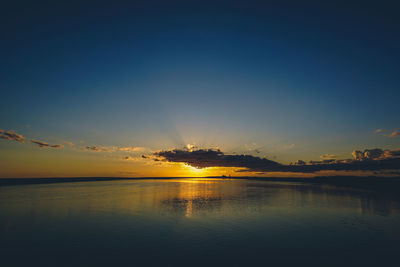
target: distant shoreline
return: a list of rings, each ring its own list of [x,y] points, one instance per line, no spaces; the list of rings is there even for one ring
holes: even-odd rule
[[[50,177],[48,178],[0,178],[0,186],[16,185],[37,184],[57,183],[80,182],[88,182],[105,181],[128,180],[139,180],[160,179],[158,180],[165,179],[177,179],[183,177],[140,177],[136,178],[126,177],[64,177],[54,178]],[[193,177],[187,177],[190,178],[195,178]]]
[[[377,191],[383,191],[387,192],[400,193],[400,177],[382,177],[370,176],[366,177],[344,176],[331,176],[307,178],[273,177],[224,177],[217,176],[213,177],[142,177],[136,178],[114,177],[74,177],[66,178],[68,177],[58,178],[0,178],[0,186],[12,186],[36,184],[64,183],[73,182],[85,182],[108,181],[135,180],[160,180],[183,179],[193,179],[210,178],[225,180],[246,180],[272,182],[288,182],[303,183],[319,185],[329,185],[354,188]]]

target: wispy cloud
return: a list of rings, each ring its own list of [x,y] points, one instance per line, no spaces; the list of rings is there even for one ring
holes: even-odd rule
[[[71,142],[65,140],[63,143],[74,149],[85,150],[83,151],[102,152],[117,152],[136,153],[151,152],[151,150],[147,148],[143,147],[135,146],[121,146],[123,147],[113,146],[83,146],[81,145],[77,147]],[[12,130],[6,130],[0,129],[0,139],[2,139],[24,143],[26,139],[23,135],[19,134]],[[31,139],[30,142],[37,145],[42,148],[64,148],[64,144],[50,144],[44,141],[40,141],[35,139]]]
[[[263,148],[256,143],[254,141],[253,143],[247,144],[244,145],[246,150],[250,152],[261,153],[262,149]]]
[[[69,146],[69,147],[74,148],[75,148],[75,145],[71,142],[67,141],[63,142]]]
[[[397,130],[393,131],[389,136],[388,134],[388,137],[392,138],[400,136],[400,132]]]
[[[247,155],[225,155],[221,150],[206,149],[202,149],[190,151],[186,149],[175,149],[173,150],[156,152],[153,155],[164,161],[183,163],[197,168],[218,167],[229,167],[242,168],[241,171],[264,172],[298,172],[309,173],[326,170],[339,171],[363,171],[396,170],[400,170],[400,150],[385,150],[375,149],[365,150],[364,152],[358,151],[353,151],[354,159],[340,160],[331,159],[320,161],[314,161],[307,163],[299,159],[295,164],[284,165],[268,159]]]
[[[87,146],[86,145],[85,150],[97,152],[113,152],[117,151],[117,148],[116,147],[112,147],[96,146]]]
[[[12,130],[8,130],[8,131],[0,129],[0,138],[12,141],[12,140],[15,141],[19,142],[24,143],[26,138],[21,134],[19,134]],[[48,143],[43,141],[39,141],[34,139],[33,138],[30,142],[37,145],[42,148],[46,147],[55,148],[61,148],[65,147],[61,144],[58,144],[52,145]]]
[[[290,145],[286,145],[282,147],[282,150],[290,150],[294,148],[295,146],[295,144],[288,144]]]
[[[57,148],[62,148],[65,146],[61,144],[58,144],[52,145],[45,142],[32,139],[31,142],[32,143],[33,143],[39,146],[39,147],[46,148],[44,147]]]
[[[143,158],[139,156],[123,156],[122,158],[123,160],[132,161],[143,161],[144,158]]]
[[[144,147],[124,146],[123,147],[113,146],[98,146],[92,145],[94,146],[86,146],[85,145],[84,150],[88,151],[99,152],[121,152],[134,153],[138,153],[149,152],[149,149],[148,149]]]
[[[320,156],[320,159],[323,160],[331,160],[337,158],[337,156],[333,154],[324,154]]]
[[[400,135],[400,131],[398,130],[394,130],[389,134],[383,133],[385,132],[381,129],[377,129],[374,133],[379,134],[383,136],[385,136],[391,138],[399,137]]]
[[[144,147],[139,147],[128,146],[124,147],[119,147],[118,149],[119,151],[130,152],[142,152],[146,151],[146,148]]]
[[[12,130],[8,130],[8,131],[0,129],[0,137],[1,139],[12,140],[19,142],[23,142],[25,141],[25,137],[23,135],[19,134]]]

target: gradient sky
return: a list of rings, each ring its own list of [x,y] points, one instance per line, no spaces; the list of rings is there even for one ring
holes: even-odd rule
[[[64,148],[40,147],[34,143],[0,139],[0,177],[74,176],[172,176],[220,174],[181,165],[164,166],[140,159],[142,154],[183,147],[189,144],[202,148],[218,148],[227,153],[258,155],[285,164],[298,160],[319,160],[322,154],[331,154],[340,159],[351,158],[351,151],[371,148],[396,149],[400,148],[400,114],[399,110],[400,88],[400,29],[399,4],[394,1],[263,1],[137,1],[133,3],[92,1],[13,1],[2,6],[0,14],[1,43],[0,78],[0,129],[14,131],[26,137],[51,144],[63,144]],[[94,152],[86,146],[102,147],[109,151]],[[136,147],[136,151],[119,150],[124,147]]]

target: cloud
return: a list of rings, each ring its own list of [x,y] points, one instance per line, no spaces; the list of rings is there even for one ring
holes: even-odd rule
[[[5,131],[5,130],[0,129],[0,137],[1,139],[12,140],[19,142],[23,142],[25,141],[25,137],[23,135],[19,134],[12,130]]]
[[[71,142],[67,141],[63,142],[72,148],[75,148],[75,145]]]
[[[99,152],[115,152],[116,150],[116,148],[114,147],[95,146],[86,146],[85,149],[90,151]]]
[[[32,143],[36,144],[40,147],[45,147],[58,148],[62,148],[65,147],[61,144],[51,145],[45,142],[32,139],[31,142]]]
[[[323,160],[331,160],[337,158],[337,156],[333,154],[324,154],[320,156],[320,159]]]
[[[298,160],[293,164],[296,165],[305,165],[306,163],[306,162],[302,160]]]
[[[197,149],[197,146],[193,144],[187,144],[186,147],[187,150],[193,150]]]
[[[142,161],[143,159],[142,157],[138,156],[123,156],[121,157],[123,160],[132,161]]]
[[[375,133],[380,134],[383,136],[385,136],[391,138],[399,137],[400,136],[400,132],[399,130],[395,130],[390,133],[391,134],[384,134],[382,129],[377,129],[375,132]]]
[[[357,151],[353,151],[354,159],[338,160],[331,159],[320,161],[313,161],[309,163],[299,160],[294,164],[285,165],[263,158],[247,155],[227,155],[219,150],[207,149],[192,150],[182,149],[176,149],[172,150],[155,152],[153,155],[164,161],[182,163],[198,168],[217,167],[229,167],[242,168],[241,171],[264,172],[297,172],[310,173],[327,170],[340,171],[363,171],[396,170],[400,170],[400,150],[392,150],[368,149],[363,152]]]
[[[392,138],[400,136],[400,132],[397,130],[396,130],[392,132],[388,137]]]
[[[262,149],[262,147],[260,147],[257,143],[253,142],[249,144],[245,144],[244,146],[247,151],[255,152],[257,153],[261,153]]]
[[[281,149],[286,150],[290,150],[295,147],[295,144],[291,144],[283,146],[283,148]]]
[[[197,168],[218,167],[231,167],[254,168],[259,168],[267,166],[280,165],[277,163],[264,158],[255,157],[250,155],[226,155],[219,150],[209,149],[188,150],[182,149],[175,149],[168,151],[162,151],[154,153],[154,155],[159,157],[164,160],[170,162],[178,162],[185,163],[192,166]]]
[[[23,143],[24,141],[25,143],[25,138],[23,135],[19,134],[12,130],[5,131],[5,130],[0,129],[0,137],[1,139],[12,140]],[[62,148],[65,147],[61,144],[58,144],[52,145],[45,142],[33,139],[29,141],[39,146],[40,147]]]
[[[147,149],[143,147],[137,147],[127,146],[125,147],[120,147],[118,150],[126,152],[143,152]]]
[[[84,149],[89,151],[100,152],[122,152],[137,153],[142,152],[149,151],[147,148],[143,147],[139,147],[127,146],[123,147],[109,146],[85,146]]]
[[[400,156],[400,149],[398,150],[384,150],[377,148],[373,149],[366,149],[363,151],[354,150],[352,153],[354,160],[360,161],[367,160],[380,160],[394,158],[399,158]]]

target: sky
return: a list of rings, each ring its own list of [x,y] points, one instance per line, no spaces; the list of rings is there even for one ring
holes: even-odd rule
[[[13,1],[3,5],[0,12],[1,48],[0,77],[0,177],[127,176],[131,177],[232,175],[289,176],[349,172],[399,171],[400,167],[397,161],[384,167],[344,167],[340,165],[368,160],[374,163],[395,158],[400,147],[399,77],[400,61],[400,30],[399,3],[393,1]],[[271,169],[248,164],[249,158],[233,158],[228,156],[249,155],[262,165],[267,160],[285,166]],[[316,168],[310,161],[333,160],[322,164],[337,164]],[[312,167],[286,167],[297,161],[296,165],[307,165]],[[234,165],[230,159],[245,161]]]

